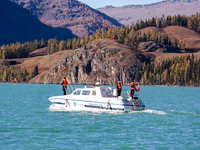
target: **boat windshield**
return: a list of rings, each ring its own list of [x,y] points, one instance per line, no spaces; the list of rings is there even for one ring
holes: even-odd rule
[[[81,90],[77,90],[72,94],[75,95],[80,95],[81,94]]]
[[[96,91],[92,91],[92,96],[96,96]]]
[[[106,87],[100,87],[102,97],[114,97],[113,94],[113,92],[114,88]]]
[[[90,94],[90,90],[83,90],[82,95],[89,95]]]

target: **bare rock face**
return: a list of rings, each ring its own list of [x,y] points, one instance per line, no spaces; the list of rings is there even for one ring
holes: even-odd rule
[[[138,46],[139,49],[144,49],[148,52],[158,52],[163,53],[163,52],[167,51],[166,48],[163,47],[163,45],[156,43],[152,41],[147,41],[149,42],[141,42]]]
[[[140,51],[135,50],[123,45],[112,39],[102,39],[91,43],[81,48],[74,51],[74,52],[63,55],[51,68],[49,71],[44,74],[38,76],[31,80],[32,83],[62,83],[63,77],[67,78],[69,84],[93,84],[96,82],[101,80],[102,84],[108,84],[112,85],[117,83],[119,79],[123,85],[128,84],[133,81],[138,68],[141,62],[143,62],[145,59],[148,60],[147,56],[143,55]]]

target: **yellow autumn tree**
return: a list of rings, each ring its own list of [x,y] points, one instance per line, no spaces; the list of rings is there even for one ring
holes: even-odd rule
[[[143,80],[145,84],[147,81],[147,71],[145,71],[143,76]]]
[[[6,48],[4,44],[1,48],[1,54],[2,52],[1,56],[3,62],[5,59],[5,50]]]

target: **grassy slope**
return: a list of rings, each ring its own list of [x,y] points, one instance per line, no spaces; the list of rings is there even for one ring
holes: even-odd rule
[[[176,38],[180,41],[184,41],[185,39],[186,43],[186,49],[200,49],[200,42],[199,44],[200,38],[200,34],[199,34],[192,30],[188,29],[184,27],[178,26],[167,26],[169,27],[162,28],[152,27],[148,27],[141,30],[140,29],[141,33],[145,32],[147,35],[147,32],[152,31],[157,33],[160,34],[163,32],[168,35],[168,36],[172,41],[173,43]]]
[[[193,52],[194,52],[195,58],[200,59],[200,34],[199,34],[192,30],[188,29],[184,27],[176,26],[170,26],[165,28],[149,27],[141,30],[141,33],[145,32],[146,33],[150,31],[156,32],[159,34],[161,34],[163,32],[168,35],[168,36],[172,41],[173,43],[176,38],[180,41],[186,41],[186,51]],[[164,53],[150,52],[151,54],[155,55],[154,63],[157,65],[157,64],[162,62],[166,57],[171,58],[174,56],[178,56],[185,55],[185,53]],[[189,54],[193,54],[191,53],[186,53]],[[141,50],[144,51],[146,50]]]

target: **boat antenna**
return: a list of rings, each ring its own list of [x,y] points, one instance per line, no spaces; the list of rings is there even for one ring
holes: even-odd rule
[[[102,77],[100,73],[100,75],[100,86],[101,84],[101,79]]]
[[[102,68],[101,66],[100,75],[100,84],[101,86],[102,74]]]

